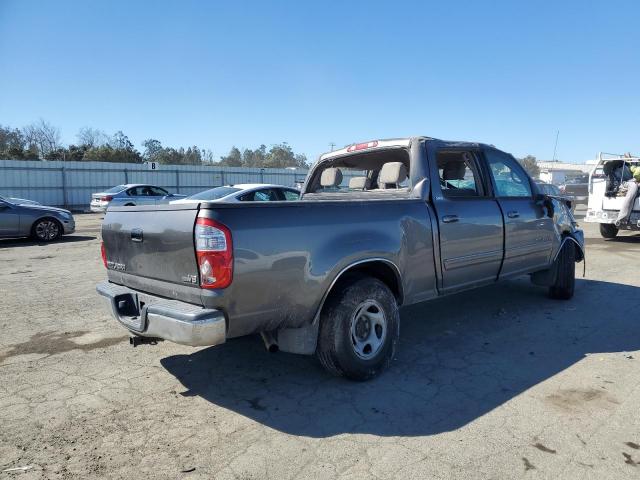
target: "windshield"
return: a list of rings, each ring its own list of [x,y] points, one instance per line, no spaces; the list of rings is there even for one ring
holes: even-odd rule
[[[200,200],[212,200],[219,199],[226,196],[236,192],[238,192],[242,189],[230,187],[224,187],[220,186],[222,187],[217,187],[192,195],[186,198]]]
[[[125,189],[126,187],[123,185],[119,185],[105,191],[102,193],[117,193]]]

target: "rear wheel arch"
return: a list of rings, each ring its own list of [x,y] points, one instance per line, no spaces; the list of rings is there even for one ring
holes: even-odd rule
[[[352,263],[340,271],[333,280],[323,300],[323,304],[335,289],[338,284],[351,280],[355,277],[364,277],[366,276],[376,278],[384,283],[391,290],[395,297],[399,306],[403,301],[403,291],[401,277],[398,267],[392,262],[388,260],[380,258],[362,260]]]
[[[370,258],[351,263],[345,267],[335,276],[322,296],[310,324],[306,327],[291,330],[298,330],[305,339],[305,348],[300,349],[300,339],[296,336],[292,343],[279,333],[278,339],[281,350],[294,353],[312,354],[316,350],[322,314],[333,295],[337,295],[348,285],[367,277],[374,278],[380,281],[391,291],[397,305],[400,306],[403,300],[403,292],[401,278],[398,267],[391,261],[381,258]]]

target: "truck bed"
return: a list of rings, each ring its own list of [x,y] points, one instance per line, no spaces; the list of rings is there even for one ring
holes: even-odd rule
[[[232,337],[284,327],[293,328],[309,324],[315,316],[324,294],[341,270],[360,261],[380,259],[402,272],[401,294],[405,301],[421,301],[436,296],[431,214],[424,201],[416,199],[387,198],[372,200],[311,201],[228,204],[215,203],[112,208],[108,210],[103,223],[103,236],[108,264],[108,277],[110,282],[169,299],[175,298],[205,308],[222,310],[229,321],[227,337]],[[197,217],[210,218],[228,227],[231,232],[233,247],[233,280],[229,288],[209,290],[199,288],[193,232]],[[406,267],[421,264],[421,269]]]

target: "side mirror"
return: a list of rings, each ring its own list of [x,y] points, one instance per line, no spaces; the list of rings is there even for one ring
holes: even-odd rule
[[[539,193],[536,193],[534,196],[534,202],[538,205],[543,206],[545,201],[547,200],[547,196],[543,194]]]

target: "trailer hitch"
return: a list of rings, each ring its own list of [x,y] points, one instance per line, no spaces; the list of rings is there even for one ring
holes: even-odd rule
[[[129,337],[130,345],[134,347],[144,344],[155,345],[164,339],[152,337],[146,337],[134,335]]]

